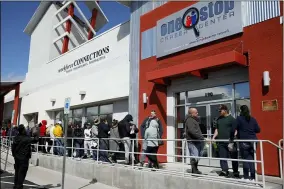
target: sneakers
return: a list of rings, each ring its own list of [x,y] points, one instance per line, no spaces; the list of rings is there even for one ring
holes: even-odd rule
[[[239,172],[234,172],[233,174],[234,178],[238,178],[239,180],[240,177]]]

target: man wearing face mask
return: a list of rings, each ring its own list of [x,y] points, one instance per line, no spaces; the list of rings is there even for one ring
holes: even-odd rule
[[[153,110],[152,109],[150,116],[146,118],[143,122],[140,127],[141,133],[141,139],[144,139],[145,137],[145,132],[148,127],[149,129],[150,124],[157,124],[159,129],[159,134],[160,138],[162,138],[163,132],[163,128],[161,122],[156,115],[156,112]],[[147,145],[147,141],[145,140],[143,140],[142,145],[142,152],[143,154],[141,155],[140,162],[141,167],[145,166],[144,165],[146,155],[143,153],[146,153]]]
[[[185,136],[188,141],[187,141],[189,153],[191,157],[192,156],[201,157],[203,153],[204,143],[204,138],[203,136],[199,125],[198,112],[196,108],[189,108],[187,118],[186,116],[185,123]],[[198,164],[199,158],[191,158],[190,161],[192,169],[192,173],[197,174],[202,174],[198,169]]]

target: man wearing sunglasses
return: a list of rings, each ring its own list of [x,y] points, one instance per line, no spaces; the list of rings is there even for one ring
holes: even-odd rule
[[[218,110],[220,112],[220,116],[217,120],[216,128],[212,140],[216,140],[214,139],[216,138],[220,140],[226,140],[230,139],[231,134],[233,130],[232,129],[235,119],[234,117],[229,114],[228,106],[224,105],[220,105],[220,106]],[[228,158],[230,157],[234,159],[238,159],[238,153],[237,155],[236,145],[234,145],[234,149],[233,150],[228,148],[229,142],[218,142],[218,146],[219,156],[221,158]],[[220,160],[220,164],[222,171],[219,175],[220,176],[224,176],[228,177],[229,175],[229,170],[227,160]],[[232,165],[234,177],[238,178],[239,177],[238,166],[238,162],[236,161],[232,161]]]

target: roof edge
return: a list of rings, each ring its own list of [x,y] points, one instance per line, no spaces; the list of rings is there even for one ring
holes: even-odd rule
[[[39,22],[42,18],[50,6],[53,2],[51,1],[41,1],[35,12],[28,23],[23,32],[29,35],[31,35],[34,30]]]

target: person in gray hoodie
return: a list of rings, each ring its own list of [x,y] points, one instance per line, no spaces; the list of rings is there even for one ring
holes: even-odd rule
[[[159,148],[159,144],[157,139],[159,139],[158,135],[159,131],[159,125],[157,122],[151,121],[148,128],[147,128],[145,132],[145,136],[144,137],[147,144],[146,154],[147,153],[151,153],[154,155],[146,155],[148,159],[150,162],[148,165],[149,168],[152,168],[152,164],[154,168],[159,169],[159,164],[157,158],[157,153]]]
[[[185,123],[185,134],[186,138],[188,141],[188,149],[191,157],[192,156],[201,157],[203,152],[204,144],[204,138],[201,131],[198,120],[198,112],[196,108],[189,108],[187,118],[186,116]],[[201,173],[198,169],[198,163],[199,159],[197,158],[191,158],[190,161],[192,168],[192,173],[197,174],[201,174]]]

